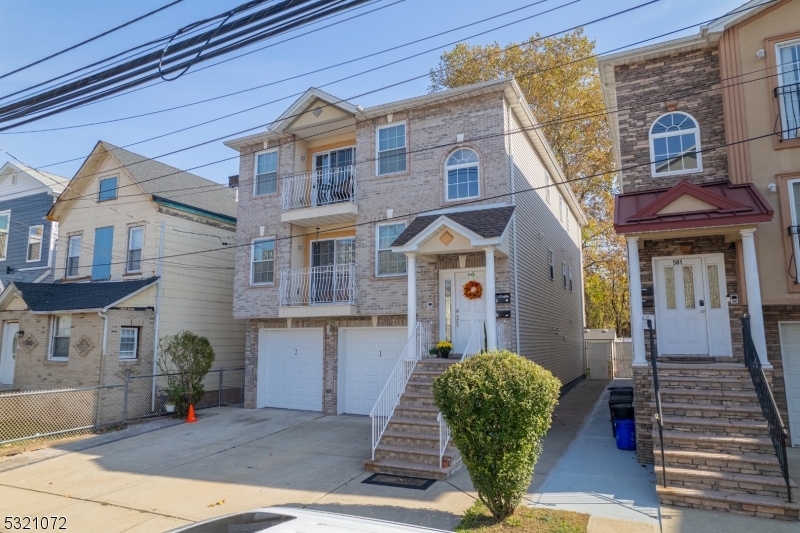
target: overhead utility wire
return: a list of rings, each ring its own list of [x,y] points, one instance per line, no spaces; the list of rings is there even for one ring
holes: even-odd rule
[[[183,0],[175,0],[165,5],[103,32],[45,57],[11,71],[4,74],[0,75],[0,79],[2,79],[37,65],[80,47],[133,24],[169,8],[179,3],[183,2]]]

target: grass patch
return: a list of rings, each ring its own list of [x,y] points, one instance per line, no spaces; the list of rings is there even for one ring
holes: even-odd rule
[[[487,533],[586,533],[589,515],[573,512],[540,508],[518,507],[515,514],[501,522],[494,519],[486,508],[480,501],[476,501],[466,512],[461,522],[454,530],[459,533],[466,533],[476,531]]]

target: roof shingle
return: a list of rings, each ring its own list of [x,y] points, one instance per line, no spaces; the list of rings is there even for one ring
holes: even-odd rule
[[[143,288],[156,282],[158,278],[153,277],[148,279],[113,282],[63,283],[35,283],[17,282],[13,283],[30,310],[36,312],[50,312],[103,309]]]
[[[420,233],[431,224],[443,216],[485,238],[498,237],[502,235],[508,225],[516,206],[510,206],[476,210],[471,210],[440,214],[419,216],[393,241],[392,246],[403,246]]]

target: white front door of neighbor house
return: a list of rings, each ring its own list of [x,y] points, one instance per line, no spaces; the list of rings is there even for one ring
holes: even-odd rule
[[[724,257],[721,253],[708,255],[661,258],[654,259],[656,314],[658,350],[659,355],[689,355],[732,356]]]
[[[779,322],[779,334],[788,411],[789,425],[793,447],[800,447],[800,322]]]
[[[440,332],[442,339],[451,339],[454,354],[463,354],[474,328],[480,323],[485,322],[486,316],[486,274],[484,269],[462,269],[464,270],[442,271],[440,278]],[[473,280],[479,282],[483,288],[482,298],[470,300],[464,296],[464,285]]]
[[[19,322],[8,322],[4,324],[3,344],[0,353],[0,384],[12,385],[14,378],[15,362],[18,343],[17,334],[19,330]]]
[[[338,390],[343,392],[339,397],[338,409],[340,413],[369,415],[374,406],[378,396],[385,386],[389,377],[395,368],[399,358],[407,342],[408,327],[397,327],[339,328],[339,367],[340,385]]]
[[[319,328],[299,328],[295,329],[259,329],[258,350],[257,398],[257,407],[272,407],[316,411],[322,411],[323,353],[323,330]]]

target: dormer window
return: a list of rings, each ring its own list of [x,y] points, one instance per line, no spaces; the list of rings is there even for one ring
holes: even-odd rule
[[[478,166],[479,162],[477,154],[471,149],[462,148],[455,151],[447,159],[445,168],[446,180],[446,198],[448,201],[479,197],[479,171]]]
[[[686,113],[678,112],[673,112],[662,116],[652,124],[650,132],[651,164],[653,176],[664,176],[693,173],[702,171],[702,163],[699,141],[699,129],[696,121]]]

